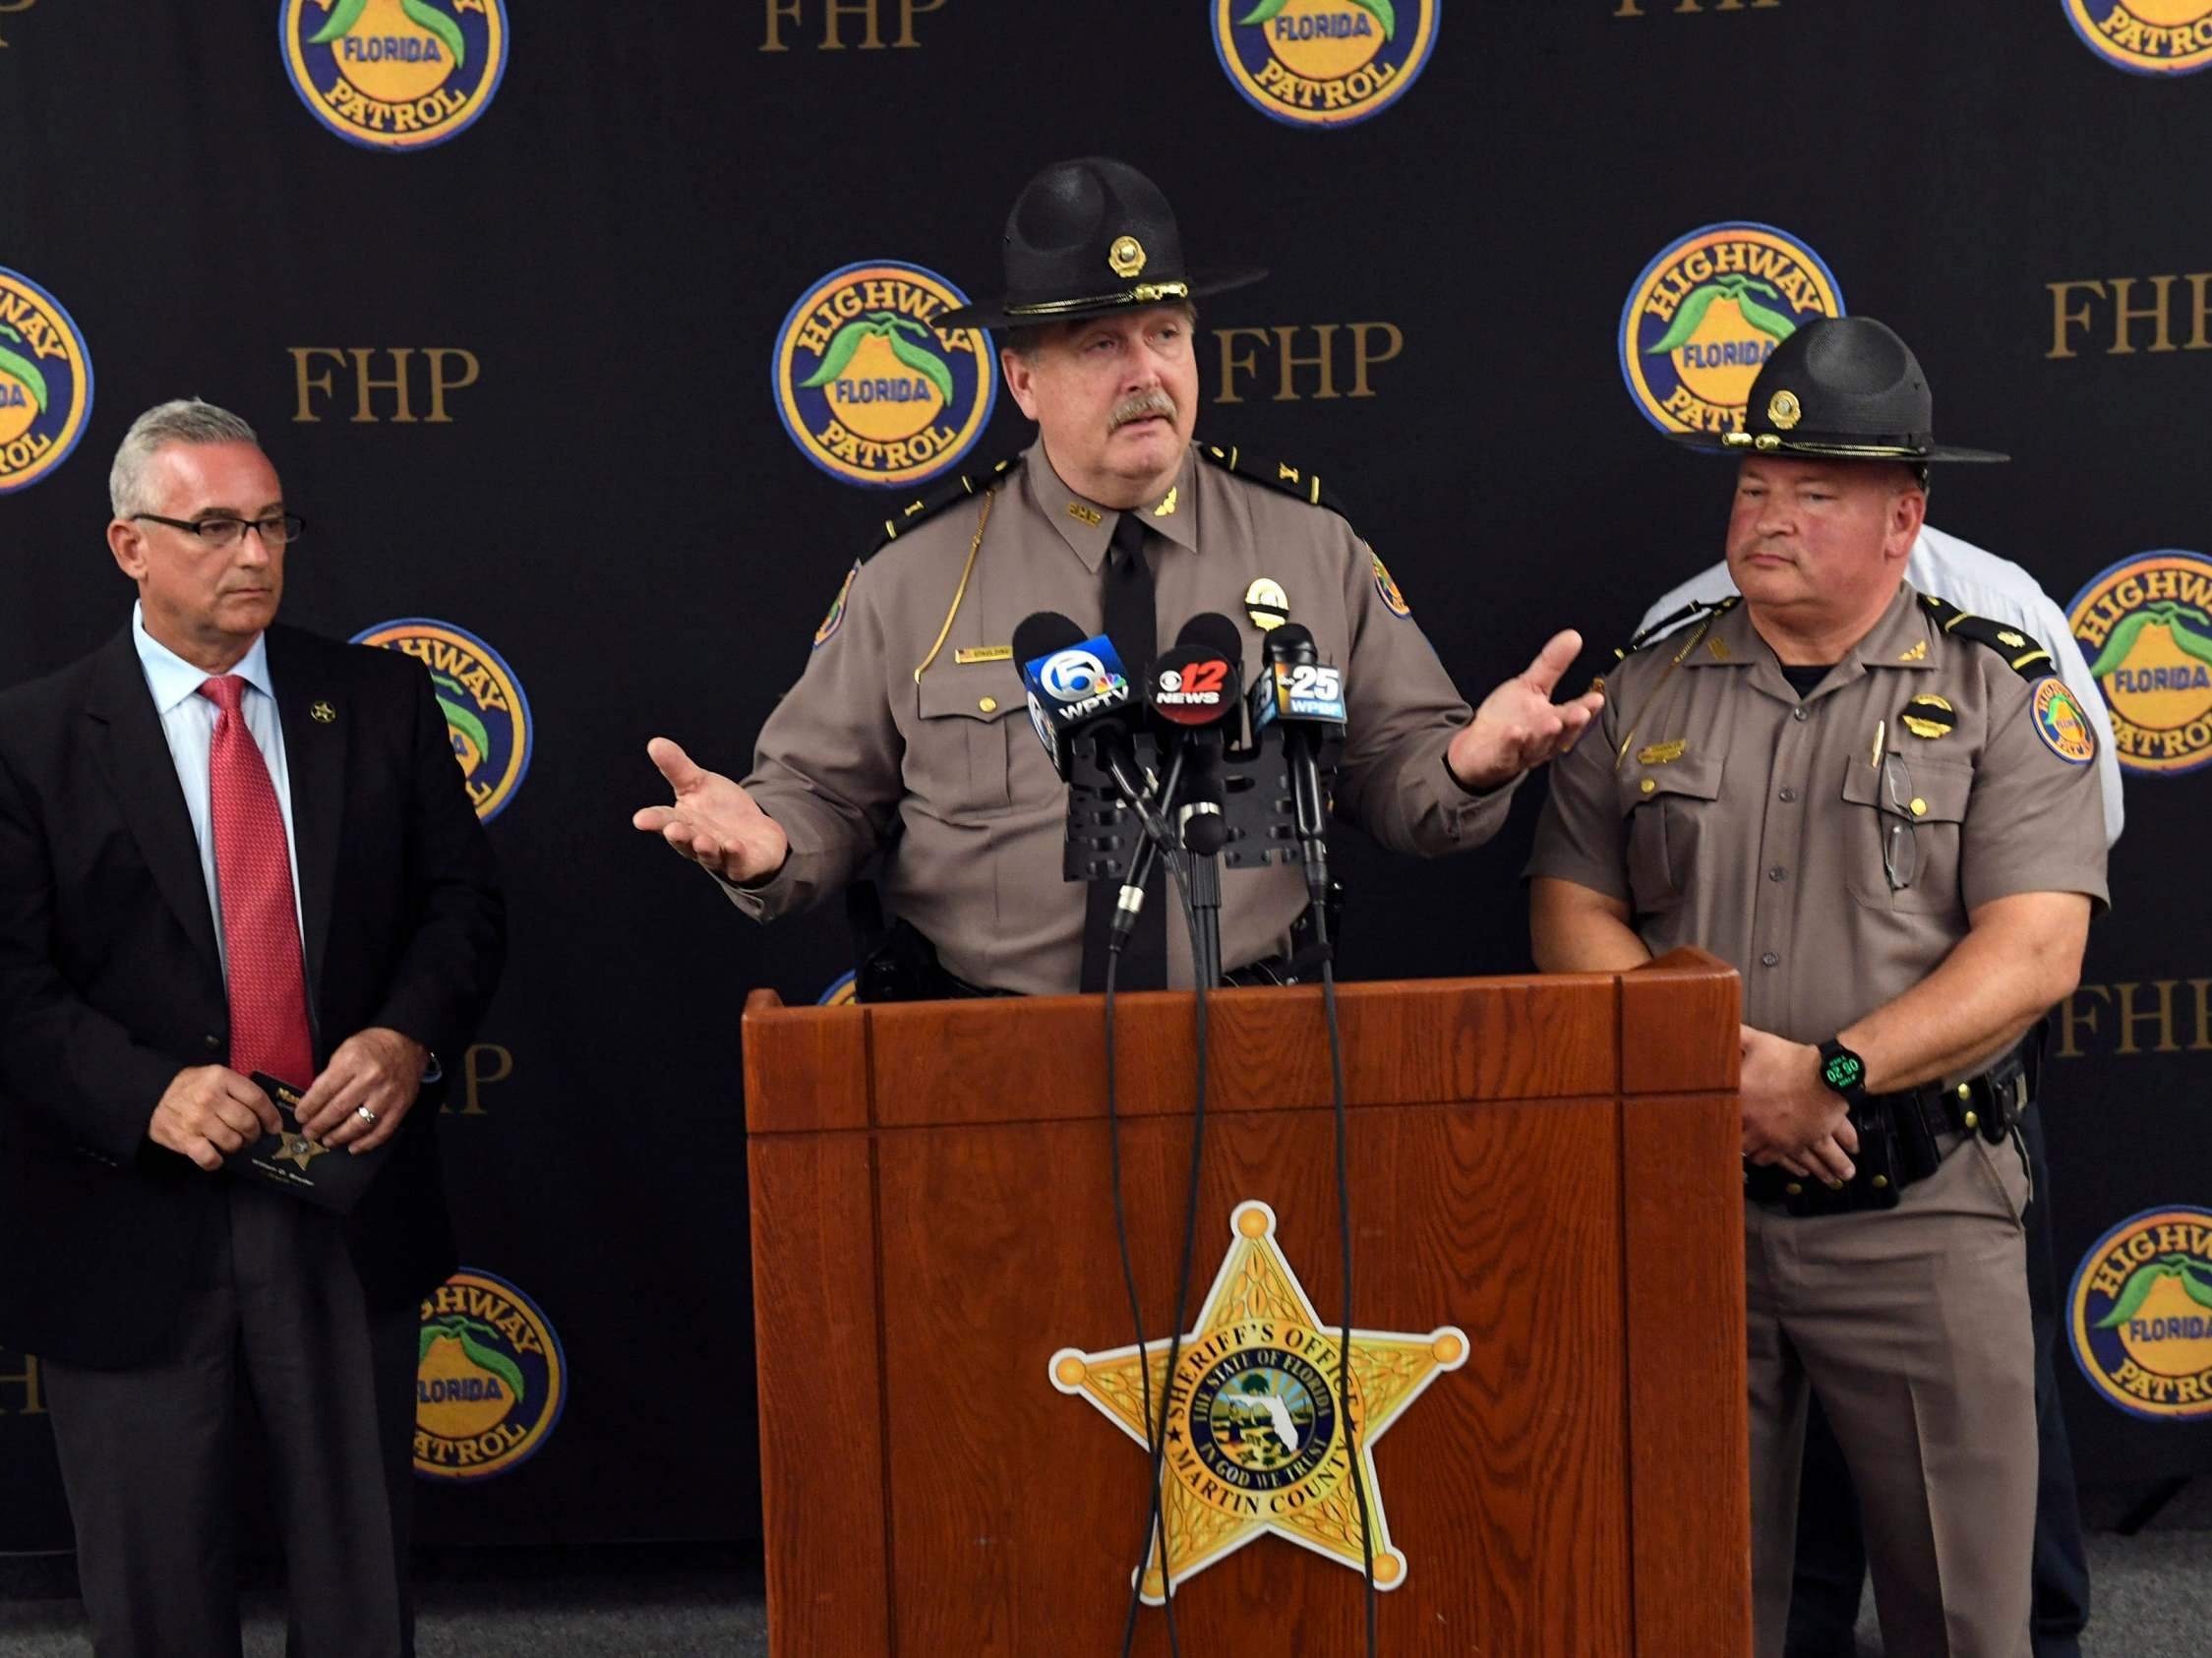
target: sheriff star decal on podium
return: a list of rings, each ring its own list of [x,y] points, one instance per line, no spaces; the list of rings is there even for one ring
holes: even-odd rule
[[[1361,1572],[1363,1560],[1357,1498],[1348,1477],[1351,1441],[1339,1417],[1339,1332],[1324,1326],[1276,1241],[1276,1214],[1266,1203],[1247,1201],[1230,1216],[1231,1242],[1193,1331],[1182,1338],[1172,1390],[1166,1387],[1169,1339],[1147,1342],[1144,1357],[1155,1406],[1166,1397],[1166,1452],[1163,1497],[1168,1577],[1163,1584],[1161,1541],[1156,1534],[1139,1592],[1148,1604],[1265,1533],[1274,1533]],[[1469,1347],[1462,1330],[1444,1326],[1426,1334],[1352,1331],[1349,1403],[1368,1503],[1376,1585],[1391,1590],[1405,1581],[1407,1562],[1392,1545],[1372,1461],[1372,1446],[1440,1373],[1464,1365]],[[1096,1354],[1062,1348],[1048,1360],[1048,1376],[1060,1392],[1083,1396],[1140,1445],[1148,1446],[1138,1349],[1133,1345]]]

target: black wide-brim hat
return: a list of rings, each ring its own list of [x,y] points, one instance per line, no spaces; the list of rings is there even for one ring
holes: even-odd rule
[[[2003,462],[2011,457],[1994,451],[1938,444],[1933,436],[1932,397],[1917,358],[1896,332],[1870,317],[1842,317],[1809,323],[1778,343],[1753,384],[1742,432],[1676,435],[1676,441],[1702,451],[1733,455],[1924,462]]]
[[[1049,324],[1160,304],[1182,302],[1247,285],[1266,276],[1264,268],[1236,267],[1191,271],[1186,266],[1176,219],[1163,192],[1136,168],[1110,158],[1091,157],[1053,163],[1030,180],[1007,218],[1003,242],[1004,293],[938,316],[938,327],[1001,327]]]

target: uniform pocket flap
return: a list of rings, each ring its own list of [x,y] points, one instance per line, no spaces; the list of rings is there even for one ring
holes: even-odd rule
[[[1963,822],[1975,778],[1971,766],[1918,756],[1890,756],[1881,769],[1855,758],[1846,768],[1841,797],[1848,802],[1877,807],[1890,815],[1919,822]],[[1890,799],[1883,782],[1885,774],[1897,798]]]
[[[1701,800],[1716,799],[1722,780],[1724,756],[1715,754],[1704,756],[1683,755],[1662,763],[1639,764],[1632,760],[1619,776],[1618,793],[1620,809],[1625,815],[1646,800],[1673,797]]]
[[[1026,712],[1026,698],[1018,675],[1006,664],[993,664],[943,671],[934,667],[924,675],[918,686],[918,712],[923,719],[957,717],[986,722],[998,720],[1015,711]]]

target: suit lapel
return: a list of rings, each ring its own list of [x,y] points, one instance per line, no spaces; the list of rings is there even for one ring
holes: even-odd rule
[[[344,688],[322,672],[321,653],[302,647],[306,637],[286,628],[270,628],[267,634],[270,678],[282,727],[291,797],[294,850],[300,875],[305,963],[311,1006],[320,1008],[319,990],[333,905],[337,855],[341,835],[352,710]]]
[[[220,962],[198,845],[172,755],[128,628],[99,654],[85,711],[98,736],[94,739],[110,789],[161,893],[181,922],[193,946],[219,984]]]

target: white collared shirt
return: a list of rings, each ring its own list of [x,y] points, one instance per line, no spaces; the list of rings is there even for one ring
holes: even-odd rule
[[[2107,848],[2118,841],[2124,823],[2121,770],[2106,704],[2063,612],[2025,567],[1931,526],[1924,526],[1908,557],[1904,579],[1918,591],[1940,597],[1967,612],[2019,627],[2052,652],[2059,676],[2069,688],[2096,732]],[[1644,616],[1638,630],[1650,626],[1694,601],[1712,603],[1737,591],[1724,561],[1666,593]]]
[[[211,811],[210,741],[219,708],[198,690],[211,677],[153,639],[145,627],[142,605],[134,603],[132,636],[175,766],[197,841],[219,956],[227,973]],[[290,864],[296,918],[304,935],[293,808],[281,724],[270,681],[265,633],[257,636],[247,655],[228,671],[247,681],[240,705],[248,728],[268,767],[282,817]]]

